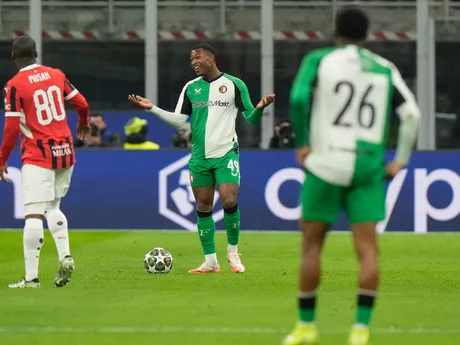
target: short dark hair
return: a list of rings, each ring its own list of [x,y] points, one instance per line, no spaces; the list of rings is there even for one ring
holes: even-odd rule
[[[17,38],[13,41],[12,50],[14,60],[15,59],[33,59],[37,57],[36,44],[34,40],[30,36],[24,35]]]
[[[347,8],[340,10],[336,16],[335,23],[335,36],[354,41],[364,41],[367,37],[369,27],[370,23],[369,19],[366,13],[360,9],[354,8]]]
[[[216,50],[210,44],[204,43],[200,43],[196,45],[192,48],[192,50],[201,49],[206,51],[214,55],[216,55]]]
[[[92,113],[91,112],[90,117],[102,117],[100,118],[104,119],[104,117],[102,113]]]

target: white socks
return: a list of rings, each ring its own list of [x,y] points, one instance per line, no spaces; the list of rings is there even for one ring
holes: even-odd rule
[[[68,223],[66,217],[60,209],[53,209],[46,213],[46,217],[50,233],[51,233],[56,245],[59,257],[59,261],[62,261],[66,256],[70,255],[69,237],[68,230]]]
[[[24,255],[25,260],[26,278],[25,276],[26,281],[30,281],[38,277],[38,272],[40,251],[43,245],[44,239],[44,233],[43,222],[41,219],[33,218],[28,218],[25,222],[23,237]]]
[[[206,265],[207,265],[214,268],[215,267],[217,267],[218,263],[216,253],[212,253],[214,254],[206,254],[205,257],[205,261]],[[238,246],[236,245],[232,245],[228,244],[227,253],[231,255],[234,254],[238,254]]]
[[[236,245],[232,245],[228,244],[227,253],[230,254],[237,254],[238,252],[238,246]]]
[[[205,263],[209,266],[215,268],[213,267],[217,267],[217,258],[216,253],[212,253],[214,254],[206,254],[205,257]]]

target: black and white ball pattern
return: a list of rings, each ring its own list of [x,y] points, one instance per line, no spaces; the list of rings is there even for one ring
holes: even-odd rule
[[[156,247],[151,250],[145,255],[144,262],[144,266],[148,273],[154,274],[159,273],[168,273],[172,269],[173,263],[173,259],[171,254],[164,248]]]

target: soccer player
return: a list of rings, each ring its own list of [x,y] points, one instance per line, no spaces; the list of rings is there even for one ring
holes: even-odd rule
[[[237,136],[235,130],[235,120],[240,111],[249,124],[258,124],[263,114],[263,109],[274,101],[275,95],[270,94],[262,98],[255,108],[252,105],[248,89],[242,80],[220,71],[216,64],[214,48],[207,44],[199,44],[192,49],[190,59],[191,65],[198,77],[186,83],[179,97],[175,112],[167,112],[155,106],[148,100],[139,96],[129,95],[130,101],[148,110],[167,123],[176,128],[182,127],[191,114],[192,148],[192,156],[189,162],[190,179],[197,206],[197,223],[198,233],[205,256],[205,261],[198,268],[190,270],[189,273],[220,273],[220,266],[216,256],[216,249],[214,239],[215,225],[212,215],[215,186],[218,183],[218,189],[224,212],[224,222],[228,240],[227,259],[234,273],[244,272],[245,268],[240,260],[237,246],[240,232],[240,213],[237,201],[240,178],[239,151]]]
[[[307,55],[302,62],[291,90],[290,103],[292,124],[296,134],[297,160],[306,170],[306,178],[301,191],[302,216],[301,225],[303,235],[299,301],[299,321],[292,333],[285,338],[284,345],[314,344],[318,337],[315,321],[316,295],[320,280],[320,260],[323,244],[330,225],[335,223],[340,209],[344,207],[350,223],[356,251],[360,266],[356,320],[349,337],[350,345],[366,345],[369,340],[369,326],[378,287],[378,249],[375,224],[385,218],[385,195],[384,182],[385,176],[392,177],[407,164],[415,141],[420,112],[413,95],[406,85],[396,67],[389,61],[361,47],[368,34],[369,21],[365,13],[358,9],[344,9],[336,16],[335,39],[336,47],[317,50]],[[384,161],[390,119],[394,110],[400,117],[399,135],[395,159],[385,166]]]
[[[79,114],[77,133],[80,139],[90,134],[89,117],[89,108],[85,99],[66,78],[62,71],[36,64],[37,55],[35,41],[27,36],[21,36],[14,40],[12,50],[12,58],[19,71],[6,85],[4,89],[5,115],[6,116],[3,140],[0,150],[0,178],[6,182],[10,182],[5,175],[7,171],[7,161],[21,133],[22,181],[22,190],[25,207],[25,223],[23,239],[26,275],[19,282],[9,285],[10,288],[36,288],[40,287],[38,275],[39,258],[44,239],[43,219],[46,217],[49,229],[56,244],[59,257],[59,266],[54,282],[56,287],[62,287],[68,283],[75,266],[69,246],[68,222],[60,207],[61,198],[65,196],[69,188],[75,160],[72,135],[68,126],[64,104],[65,100],[69,101]]]

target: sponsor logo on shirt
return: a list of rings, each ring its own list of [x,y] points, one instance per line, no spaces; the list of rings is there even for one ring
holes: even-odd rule
[[[210,100],[207,102],[202,102],[204,101],[198,102],[193,102],[192,105],[193,108],[208,107],[228,107],[230,104],[230,102],[225,102],[218,100],[214,101]]]
[[[72,154],[72,152],[69,144],[68,143],[64,143],[66,144],[60,145],[51,146],[53,157],[57,157],[64,156]]]

